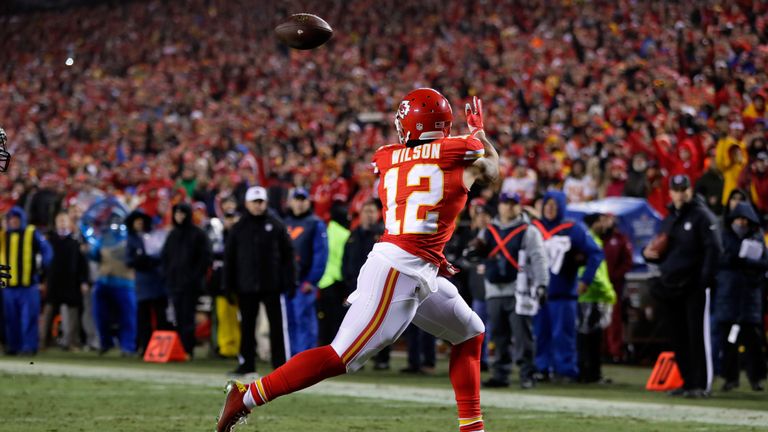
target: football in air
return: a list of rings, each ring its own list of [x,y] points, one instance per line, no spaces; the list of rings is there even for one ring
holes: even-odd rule
[[[285,22],[284,22],[275,27],[275,33],[280,41],[292,48],[302,50],[308,50],[316,48],[327,42],[333,36],[333,30],[329,24],[324,20],[316,15],[305,13],[292,14]]]

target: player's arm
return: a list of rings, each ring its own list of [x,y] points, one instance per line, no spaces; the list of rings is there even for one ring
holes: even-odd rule
[[[484,131],[482,107],[482,102],[478,97],[473,97],[472,103],[467,103],[465,107],[465,113],[468,125],[471,135],[482,143],[484,152],[483,156],[474,161],[465,171],[464,177],[465,185],[469,188],[474,182],[478,180],[485,183],[495,183],[499,178],[499,156],[493,144],[487,137]]]
[[[493,183],[498,181],[500,175],[499,162],[499,156],[494,146],[486,136],[484,130],[479,130],[473,135],[484,144],[484,156],[475,161],[471,166],[477,171],[476,174],[475,180],[479,180],[484,183]]]

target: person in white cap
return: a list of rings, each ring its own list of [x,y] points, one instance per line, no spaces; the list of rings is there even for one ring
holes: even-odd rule
[[[248,189],[245,195],[246,212],[232,228],[226,242],[224,256],[224,288],[231,303],[238,303],[241,314],[241,329],[240,364],[233,374],[242,375],[255,372],[255,339],[254,334],[259,304],[264,303],[270,327],[270,341],[273,367],[276,368],[284,363],[290,351],[289,341],[285,319],[285,302],[281,294],[296,288],[293,247],[285,225],[267,210],[267,190],[257,185]]]

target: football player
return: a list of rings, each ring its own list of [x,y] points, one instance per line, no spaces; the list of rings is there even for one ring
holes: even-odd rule
[[[351,306],[332,344],[301,352],[271,373],[247,385],[232,381],[228,385],[228,393],[218,421],[217,432],[230,431],[256,407],[334,376],[357,370],[380,350],[394,342],[411,322],[435,336],[451,342],[450,375],[458,408],[458,423],[460,432],[484,431],[480,406],[480,353],[485,328],[481,320],[461,298],[456,287],[444,277],[454,274],[456,270],[444,257],[443,249],[453,232],[456,218],[465,205],[468,190],[475,181],[494,182],[499,176],[498,155],[483,129],[482,101],[476,98],[466,105],[465,112],[470,134],[465,136],[449,136],[453,115],[449,101],[436,90],[423,88],[412,91],[403,98],[394,117],[400,143],[380,147],[374,155],[373,164],[380,180],[378,191],[383,203],[385,232],[361,269],[357,289],[349,298]]]

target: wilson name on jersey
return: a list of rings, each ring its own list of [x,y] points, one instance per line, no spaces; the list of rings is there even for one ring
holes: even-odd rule
[[[483,144],[473,136],[457,137],[449,137],[412,147],[396,144],[380,147],[373,156],[373,165],[380,178],[378,190],[383,205],[385,233],[380,240],[395,244],[407,252],[438,265],[444,258],[442,250],[454,231],[456,218],[466,203],[467,191],[463,179],[464,168],[484,155]]]

